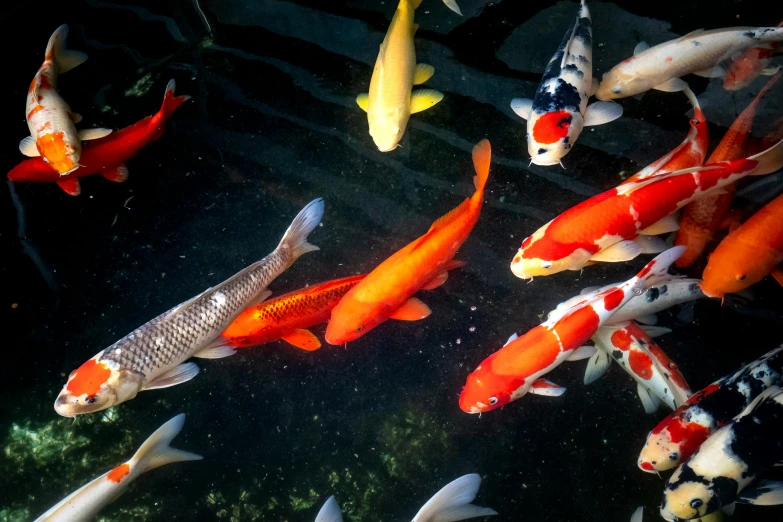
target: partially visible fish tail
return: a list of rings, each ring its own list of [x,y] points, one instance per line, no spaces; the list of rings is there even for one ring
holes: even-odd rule
[[[686,246],[677,246],[664,251],[651,261],[638,273],[636,277],[643,281],[643,288],[648,288],[675,277],[667,273],[669,268],[686,250]]]
[[[771,173],[776,171],[783,167],[783,139],[770,148],[758,154],[749,157],[748,159],[757,161],[758,163],[748,175],[762,175]]]
[[[164,465],[176,462],[198,460],[204,458],[192,453],[176,449],[170,446],[171,441],[178,435],[182,428],[185,418],[185,414],[180,414],[171,419],[155,431],[142,445],[130,461],[131,467],[137,467],[143,473]]]
[[[64,73],[74,68],[87,60],[87,56],[84,52],[67,50],[65,44],[68,33],[68,25],[62,25],[55,30],[50,38],[46,50],[46,59],[51,61],[57,64],[60,73]]]
[[[324,203],[322,198],[318,198],[312,201],[301,210],[287,230],[278,247],[279,249],[285,245],[290,249],[295,259],[308,252],[319,250],[319,247],[313,245],[307,242],[308,236],[320,222],[322,218],[324,209]]]
[[[176,81],[172,78],[168,83],[165,92],[164,97],[160,111],[165,118],[167,118],[183,103],[189,100],[191,96],[187,95],[175,96]]]
[[[474,183],[477,193],[483,193],[489,175],[489,171],[491,159],[491,148],[490,143],[487,139],[483,139],[473,148],[472,155],[476,174],[474,177]]]
[[[471,504],[477,493],[481,482],[479,474],[469,474],[456,479],[444,487],[429,500],[414,517],[413,522],[427,522],[435,520],[446,522],[454,522],[475,517],[497,515],[497,511]]]
[[[343,522],[342,515],[338,504],[334,496],[330,496],[317,515],[315,522]]]

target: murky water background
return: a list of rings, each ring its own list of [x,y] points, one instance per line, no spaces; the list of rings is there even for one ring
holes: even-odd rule
[[[130,456],[150,433],[180,411],[188,416],[176,446],[205,456],[202,462],[176,464],[148,473],[101,513],[101,520],[311,521],[326,498],[334,493],[349,521],[408,520],[438,488],[464,473],[480,472],[484,479],[477,503],[497,509],[502,520],[627,521],[636,505],[645,504],[648,520],[656,520],[664,480],[637,470],[636,458],[647,433],[667,412],[645,415],[631,379],[616,365],[594,385],[583,386],[584,363],[565,363],[547,377],[569,389],[560,399],[530,396],[480,418],[460,412],[456,399],[468,373],[515,331],[528,331],[559,303],[585,287],[628,279],[648,258],[522,282],[507,267],[521,240],[561,211],[615,184],[679,144],[688,131],[685,96],[654,92],[640,100],[626,99],[623,119],[585,132],[561,168],[528,167],[523,124],[509,109],[510,98],[531,95],[576,10],[576,3],[461,0],[462,19],[435,0],[425,0],[416,15],[418,60],[436,67],[428,86],[446,93],[443,103],[412,118],[401,148],[387,154],[376,152],[354,97],[367,89],[376,54],[396,4],[391,1],[201,1],[167,2],[50,2],[31,11],[29,3],[0,7],[5,28],[24,28],[24,37],[5,31],[3,172],[22,160],[15,146],[26,132],[21,103],[53,28],[70,24],[69,47],[88,52],[90,60],[61,80],[63,95],[90,125],[120,128],[158,110],[167,80],[177,79],[177,92],[194,97],[173,116],[164,136],[128,162],[130,179],[120,186],[97,176],[82,179],[82,196],[71,198],[54,185],[9,185],[2,198],[4,364],[0,425],[0,520],[31,520],[77,487]],[[470,148],[485,136],[493,143],[493,161],[483,215],[457,258],[467,262],[443,287],[422,296],[434,314],[419,323],[391,321],[346,348],[327,346],[309,354],[278,341],[222,360],[197,360],[201,373],[188,384],[142,394],[119,407],[73,421],[57,417],[51,405],[69,373],[92,355],[159,313],[221,281],[272,250],[297,210],[316,196],[326,199],[326,215],[311,239],[322,251],[305,256],[271,285],[276,295],[316,282],[368,271],[472,193]],[[709,300],[663,314],[661,324],[675,329],[659,343],[680,366],[694,391],[781,343],[781,289],[767,279],[752,289],[756,300],[736,311]],[[776,25],[783,9],[755,2],[592,2],[595,71],[599,74],[629,55],[640,39],[655,44],[703,27]],[[697,95],[705,90],[712,148],[767,79],[763,77],[741,92],[726,93],[719,82],[687,77]],[[742,193],[737,204],[759,206],[782,189],[781,175]],[[740,507],[734,520],[781,520],[782,508]],[[770,96],[757,120],[760,129],[783,113],[781,96]]]

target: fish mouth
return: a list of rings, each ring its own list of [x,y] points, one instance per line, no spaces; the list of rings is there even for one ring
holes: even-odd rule
[[[54,404],[54,409],[56,413],[63,417],[69,418],[73,418],[77,416],[76,415],[69,406],[69,402],[68,397],[60,395],[56,400]]]

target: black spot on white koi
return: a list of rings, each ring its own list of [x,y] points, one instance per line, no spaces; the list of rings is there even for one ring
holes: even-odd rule
[[[538,148],[537,154],[542,155],[540,154],[544,154],[549,150],[545,148],[540,148],[539,150]]]
[[[693,40],[692,43],[695,46],[699,46],[702,44],[697,40]]]
[[[620,360],[623,358],[623,354],[622,351],[618,350],[613,350],[612,355],[615,359]]]
[[[587,48],[592,46],[591,22],[590,18],[584,17],[580,17],[577,24],[574,34],[574,39],[579,39]]]
[[[660,291],[657,287],[653,287],[648,289],[645,296],[645,300],[650,303],[651,303],[658,299],[660,295]]]
[[[568,64],[563,67],[563,71],[571,73],[575,75],[579,78],[583,78],[584,77],[584,73],[580,70],[579,69],[577,65],[573,64]]]

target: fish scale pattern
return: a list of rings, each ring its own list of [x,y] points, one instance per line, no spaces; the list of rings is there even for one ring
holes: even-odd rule
[[[281,246],[271,254],[234,277],[222,288],[208,291],[197,297],[190,306],[173,316],[169,317],[171,310],[164,313],[138,328],[102,352],[99,361],[118,364],[120,368],[142,374],[148,380],[189,358],[208,343],[216,338],[244,308],[266,288],[268,284],[293,263],[294,257],[287,246]]]
[[[279,300],[271,301],[265,306],[261,312],[261,317],[266,320],[270,320],[281,321],[290,315],[307,316],[318,312],[331,303],[335,304],[353,287],[359,282],[357,281],[350,281],[339,285],[324,292],[312,293],[305,293],[287,298],[283,295]]]

